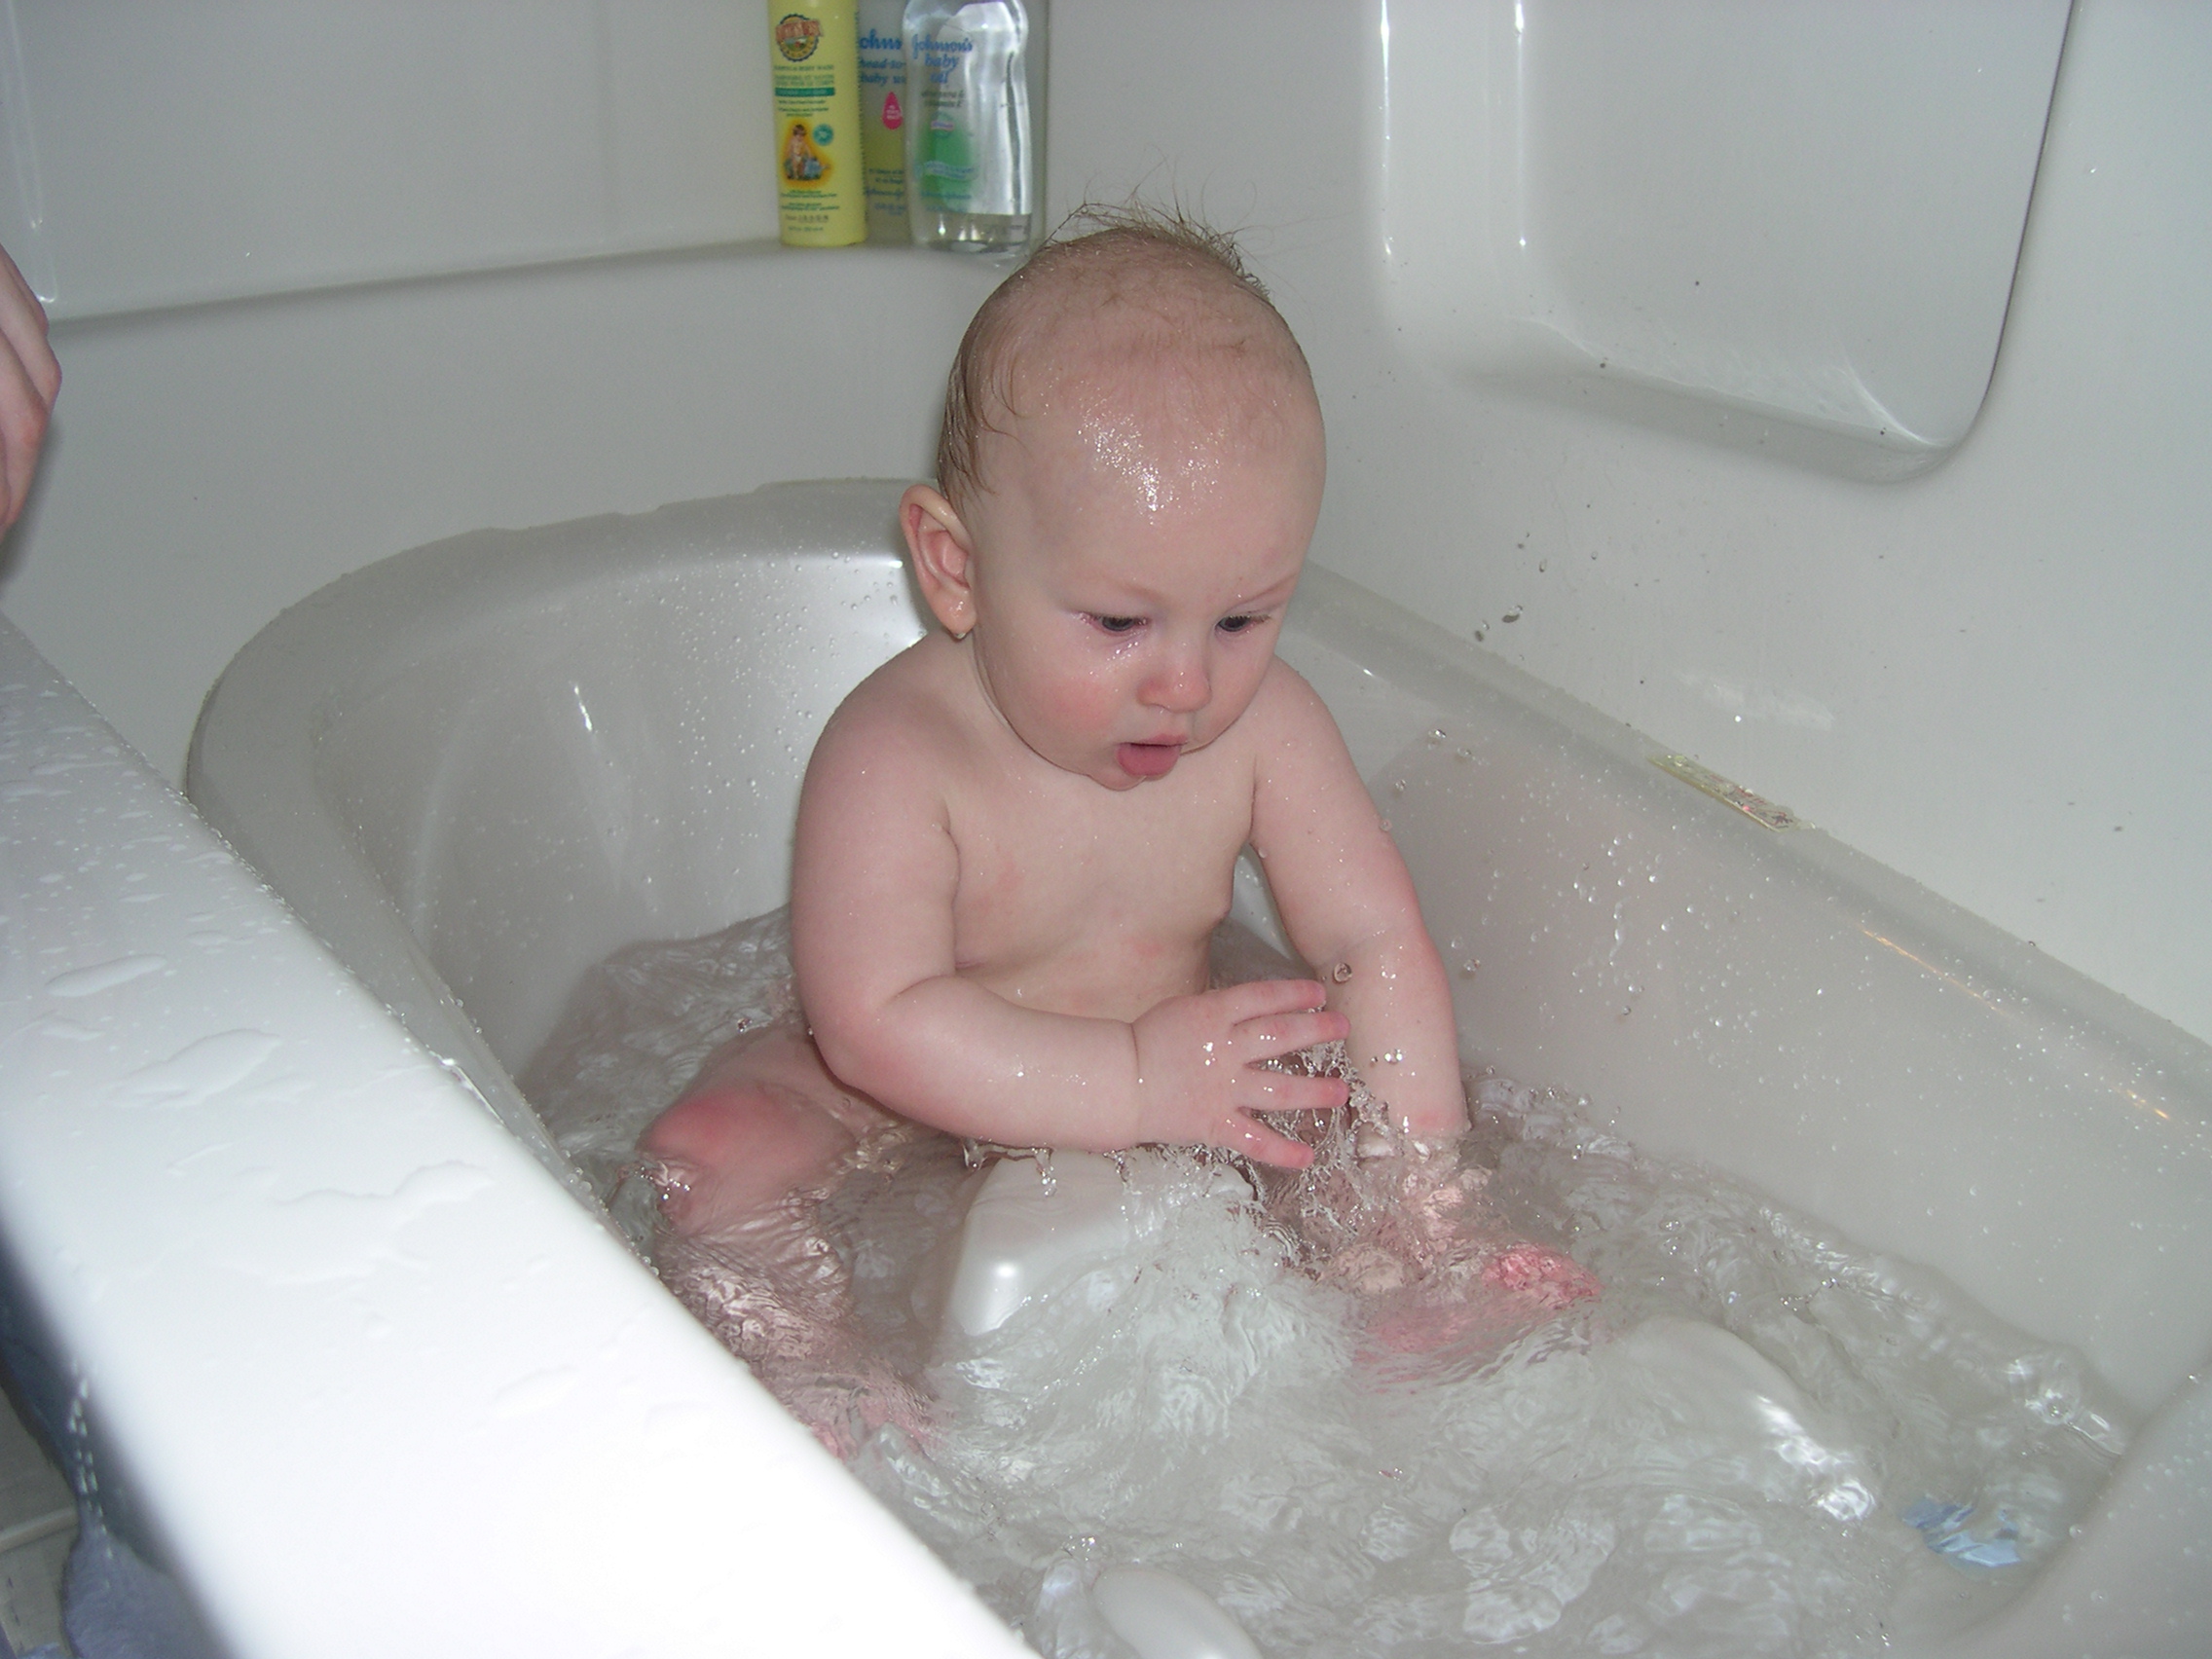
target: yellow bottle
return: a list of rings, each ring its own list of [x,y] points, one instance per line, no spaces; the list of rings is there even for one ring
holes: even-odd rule
[[[776,125],[775,164],[783,242],[796,246],[840,246],[863,242],[866,234],[866,206],[862,150],[855,0],[769,0],[768,12]]]

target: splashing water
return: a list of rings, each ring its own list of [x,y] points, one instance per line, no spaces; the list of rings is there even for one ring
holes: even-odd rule
[[[938,1327],[947,1250],[980,1173],[948,1138],[902,1129],[866,1141],[835,1187],[793,1201],[754,1257],[704,1261],[656,1233],[645,1183],[626,1179],[637,1135],[731,1034],[791,1014],[787,930],[780,912],[703,940],[633,947],[593,971],[523,1083],[564,1150],[592,1176],[680,1296],[847,1458],[858,1476],[1042,1651],[1068,1659],[1127,1659],[1087,1596],[1099,1571],[1128,1563],[1167,1568],[1208,1593],[1275,1659],[1351,1653],[1858,1654],[1979,1617],[2021,1587],[2100,1486],[2125,1440],[2125,1416],[2080,1358],[2005,1326],[1933,1272],[1869,1253],[1709,1170],[1642,1158],[1569,1099],[1491,1078],[1474,1086],[1475,1126],[1459,1146],[1425,1155],[1392,1136],[1379,1111],[1307,1123],[1315,1167],[1296,1178],[1196,1151],[1126,1160],[1127,1247],[977,1339]],[[1217,980],[1279,971],[1258,941],[1224,934]]]

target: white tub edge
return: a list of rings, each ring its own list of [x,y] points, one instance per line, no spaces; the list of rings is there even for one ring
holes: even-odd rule
[[[674,1654],[764,1650],[836,1654],[1023,1652],[1008,1631],[848,1478],[372,999],[13,628],[0,621],[0,846],[9,866],[8,950],[0,977],[0,1237],[106,1428],[107,1476],[127,1481],[214,1633],[240,1659],[407,1652],[428,1636],[442,1651]],[[871,1561],[870,1593],[855,1596],[849,1562]]]

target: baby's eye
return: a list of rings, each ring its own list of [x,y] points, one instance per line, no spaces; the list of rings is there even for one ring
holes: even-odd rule
[[[1232,635],[1238,634],[1258,625],[1266,619],[1265,615],[1251,614],[1238,614],[1223,618],[1217,625],[1220,631]]]
[[[1091,618],[1101,630],[1111,635],[1125,635],[1137,629],[1143,620],[1139,617],[1127,616],[1095,615]]]

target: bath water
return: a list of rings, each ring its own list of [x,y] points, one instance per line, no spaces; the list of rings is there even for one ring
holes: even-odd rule
[[[1641,1157],[1576,1101],[1495,1078],[1472,1080],[1473,1130],[1440,1160],[1335,1132],[1308,1176],[1284,1182],[1217,1156],[1179,1152],[1125,1160],[1130,1244],[977,1340],[939,1331],[932,1298],[977,1172],[956,1141],[900,1132],[862,1148],[841,1184],[810,1203],[784,1262],[703,1272],[655,1234],[647,1183],[626,1178],[636,1136],[732,1034],[792,1014],[786,926],[780,912],[706,940],[631,948],[592,972],[522,1082],[552,1130],[678,1290],[811,1423],[834,1404],[853,1471],[1045,1654],[1126,1659],[1088,1593],[1098,1572],[1125,1563],[1167,1568],[1215,1599],[1270,1655],[1530,1653],[1689,1655],[1865,1653],[1985,1616],[2063,1540],[2125,1444],[2126,1416],[2080,1357],[2005,1326],[1934,1272],[1865,1251],[1711,1170]],[[1458,1268],[1498,1259],[1515,1237],[1567,1251],[1604,1286],[1593,1300],[1532,1294]],[[1225,977],[1270,971],[1267,950],[1245,936],[1216,949]],[[1424,1213],[1474,1247],[1407,1248],[1407,1208]]]

